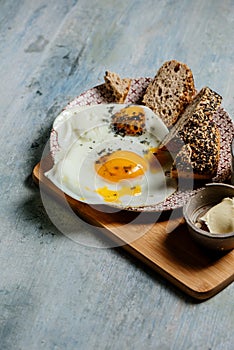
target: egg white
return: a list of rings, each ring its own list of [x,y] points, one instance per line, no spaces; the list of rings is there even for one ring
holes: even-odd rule
[[[139,136],[124,136],[116,135],[110,128],[110,118],[112,114],[127,106],[118,104],[108,104],[83,107],[74,107],[62,112],[55,121],[53,128],[56,132],[57,142],[57,147],[54,153],[54,166],[46,175],[50,180],[64,192],[76,199],[91,204],[109,204],[124,207],[136,207],[155,204],[164,200],[167,196],[175,191],[176,187],[176,183],[168,183],[164,173],[165,169],[159,167],[156,173],[151,172],[150,168],[146,171],[144,175],[136,178],[113,183],[109,182],[98,175],[95,170],[95,162],[102,156],[120,149],[134,152],[143,158],[146,152],[151,148],[156,148],[163,137],[167,134],[168,130],[159,117],[158,117],[149,109],[143,106],[146,116],[146,132]],[[140,186],[141,193],[135,196],[129,195],[122,196],[117,202],[107,203],[104,198],[97,193],[98,189],[106,187],[110,190],[119,191],[123,187],[127,187],[131,188],[135,186]]]

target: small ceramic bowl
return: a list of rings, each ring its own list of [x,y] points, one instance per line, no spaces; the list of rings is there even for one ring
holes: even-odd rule
[[[188,229],[192,237],[200,244],[210,249],[215,250],[221,251],[226,250],[230,250],[234,248],[234,232],[226,233],[211,233],[201,228],[197,227],[196,223],[197,223],[199,218],[204,215],[210,208],[219,203],[225,198],[229,197],[230,198],[234,198],[234,186],[226,184],[220,183],[213,183],[205,185],[206,187],[191,197],[187,204],[183,207],[183,214],[188,227]]]
[[[234,186],[234,137],[231,144],[231,154],[232,158],[231,169],[231,182]]]

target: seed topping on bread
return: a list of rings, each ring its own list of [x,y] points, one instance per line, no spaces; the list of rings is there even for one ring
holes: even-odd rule
[[[175,60],[171,60],[164,63],[161,67],[152,81],[148,86],[145,94],[143,97],[143,103],[161,117],[168,128],[174,125],[184,111],[187,106],[192,100],[196,93],[192,71],[190,69],[186,64],[179,62]]]
[[[216,174],[218,165],[220,149],[220,136],[219,131],[213,119],[213,115],[220,105],[222,100],[221,96],[207,87],[204,87],[198,94],[193,101],[187,108],[176,124],[170,131],[160,145],[159,150],[166,150],[175,155],[175,161],[172,170],[172,176],[176,176],[175,165],[179,164],[180,171],[182,171],[183,164],[181,156],[185,154],[185,150],[184,145],[188,145],[191,152],[188,152],[188,146],[186,149],[186,162],[184,162],[184,167],[186,168],[189,158],[193,170],[194,178],[201,179],[210,179]]]

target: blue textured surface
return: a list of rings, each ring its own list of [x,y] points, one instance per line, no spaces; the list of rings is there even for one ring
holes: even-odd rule
[[[48,218],[41,201],[38,189],[33,185],[29,176],[34,165],[39,161],[54,118],[67,102],[85,90],[102,82],[106,68],[128,77],[153,76],[161,64],[168,59],[175,58],[188,64],[194,73],[197,89],[207,85],[223,95],[223,107],[234,117],[234,4],[232,0],[195,1],[111,0],[89,1],[61,0],[54,1],[36,0],[0,0],[0,71],[1,141],[0,186],[1,190],[0,215],[1,219],[0,240],[0,350],[76,349],[81,350],[100,349],[163,350],[176,349],[232,350],[234,341],[233,330],[234,323],[233,284],[211,299],[202,303],[197,303],[120,249],[102,249],[75,243],[60,233]],[[77,228],[82,242],[95,235],[95,231],[80,221]],[[55,215],[63,216],[64,223],[70,219],[55,205]]]

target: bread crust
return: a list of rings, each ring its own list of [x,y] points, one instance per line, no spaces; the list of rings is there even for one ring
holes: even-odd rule
[[[187,106],[192,100],[196,93],[192,71],[187,65],[176,60],[171,60],[166,62],[161,66],[153,80],[148,86],[144,95],[142,102],[156,113],[163,120],[167,127],[170,127],[175,124],[184,111]]]
[[[172,154],[175,161],[172,166],[171,173],[171,177],[187,177],[191,176],[195,179],[210,179],[216,175],[219,160],[220,150],[220,134],[218,128],[213,120],[213,115],[220,105],[222,100],[221,96],[207,87],[204,87],[189,106],[176,124],[170,131],[159,147],[159,150],[167,150]],[[186,169],[189,163],[193,171],[188,173]],[[186,145],[186,157],[184,145]],[[188,146],[191,151],[188,153]],[[181,161],[186,158],[186,161]]]
[[[121,79],[119,75],[116,73],[108,71],[106,71],[104,77],[105,83],[107,90],[111,92],[112,95],[115,103],[124,103],[128,93],[130,89],[132,79],[128,78],[125,78]]]

